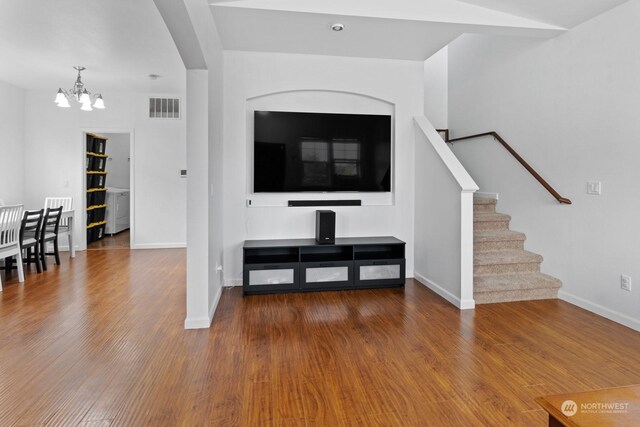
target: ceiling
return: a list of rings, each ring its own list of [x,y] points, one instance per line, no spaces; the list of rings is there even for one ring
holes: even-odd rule
[[[519,16],[568,28],[572,28],[627,1],[628,0],[460,0],[467,3],[502,11]]]
[[[167,28],[152,0],[0,0],[0,80],[26,89],[55,91],[59,87],[67,89],[73,85],[76,75],[73,66],[79,65],[87,67],[82,76],[88,90],[94,92],[127,91],[163,93],[177,93],[184,86],[185,76],[184,66]],[[154,81],[148,78],[149,73],[164,76]]]
[[[225,50],[280,52],[416,60],[423,60],[463,33],[501,34],[540,37],[553,37],[574,26],[624,2],[620,0],[253,0],[222,1],[208,0]],[[154,93],[175,93],[183,90],[185,78],[184,66],[165,23],[152,0],[0,0],[0,80],[27,89],[54,91],[57,87],[70,88],[75,78],[74,64],[87,67],[82,77],[89,90],[94,92],[127,91]],[[330,25],[337,22],[344,23],[345,31],[331,32]],[[156,80],[149,79],[149,73],[164,76]]]
[[[599,14],[625,1],[623,0],[369,0],[209,0],[210,5],[224,48],[230,50],[316,54],[410,60],[424,60],[462,34],[471,33],[553,38],[574,25]],[[340,32],[330,31],[332,23],[342,23],[346,28]]]

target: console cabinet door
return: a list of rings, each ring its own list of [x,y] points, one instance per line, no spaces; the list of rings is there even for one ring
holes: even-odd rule
[[[405,279],[405,259],[392,259],[390,260],[363,260],[355,261],[355,287],[363,288],[392,286],[400,286],[404,285]]]
[[[327,262],[309,262],[301,263],[301,289],[313,289],[317,290],[328,289],[343,289],[353,287],[353,261],[331,261]]]
[[[295,290],[299,289],[299,263],[283,263],[281,264],[245,264],[243,271],[243,290],[245,294],[252,293],[263,293],[277,291]]]

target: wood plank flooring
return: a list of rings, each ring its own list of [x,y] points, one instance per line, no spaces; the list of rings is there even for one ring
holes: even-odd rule
[[[103,249],[130,249],[130,230],[126,230],[112,236],[106,235],[101,239],[91,243],[87,247],[88,250]]]
[[[19,285],[15,273],[0,294],[0,426],[466,426],[546,426],[546,414],[533,400],[537,396],[640,383],[640,334],[559,300],[484,305],[462,313],[416,282],[409,280],[405,289],[255,296],[242,298],[240,288],[224,289],[211,330],[185,331],[185,256],[183,250],[85,251],[42,274],[28,273],[25,285]]]

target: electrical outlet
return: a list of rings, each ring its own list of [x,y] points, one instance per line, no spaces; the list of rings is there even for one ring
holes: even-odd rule
[[[587,193],[593,195],[601,195],[602,187],[601,182],[597,181],[591,181],[587,182]]]
[[[622,275],[621,276],[621,289],[627,291],[631,291],[632,289],[632,280],[630,276]]]

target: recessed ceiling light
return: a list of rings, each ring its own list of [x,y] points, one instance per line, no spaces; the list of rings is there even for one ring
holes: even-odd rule
[[[339,23],[336,23],[331,26],[331,28],[332,30],[338,32],[344,30],[345,26],[344,25]]]

